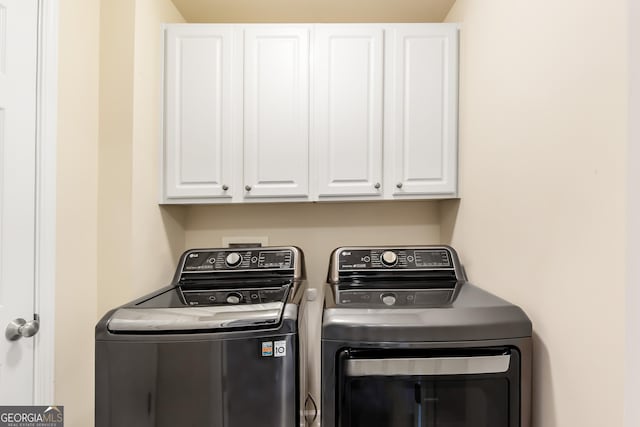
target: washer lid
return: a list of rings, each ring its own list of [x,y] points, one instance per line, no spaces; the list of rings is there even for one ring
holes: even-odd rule
[[[115,311],[109,320],[107,327],[109,331],[117,333],[143,332],[150,333],[159,333],[177,331],[196,331],[256,327],[275,326],[280,322],[285,304],[281,302],[270,302],[262,304],[186,307],[174,308],[121,308]]]

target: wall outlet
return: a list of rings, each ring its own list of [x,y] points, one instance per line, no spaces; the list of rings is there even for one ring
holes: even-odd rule
[[[269,246],[268,236],[238,236],[232,237],[222,236],[222,247],[230,247],[233,245],[241,245],[246,247],[253,246]]]

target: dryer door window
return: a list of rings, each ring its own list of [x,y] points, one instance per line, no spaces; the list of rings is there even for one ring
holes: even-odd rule
[[[508,349],[484,350],[463,353],[438,351],[427,354],[405,351],[401,353],[387,350],[367,351],[344,350],[339,359],[338,425],[342,427],[368,427],[372,426],[415,427],[513,427],[519,424],[519,359],[517,351]]]

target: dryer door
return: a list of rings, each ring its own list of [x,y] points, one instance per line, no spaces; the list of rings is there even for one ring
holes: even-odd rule
[[[519,425],[520,409],[519,382],[520,360],[518,351],[511,348],[491,348],[487,349],[445,350],[344,350],[339,357],[338,379],[341,384],[338,388],[338,426],[343,427],[387,426],[400,427],[514,427]]]

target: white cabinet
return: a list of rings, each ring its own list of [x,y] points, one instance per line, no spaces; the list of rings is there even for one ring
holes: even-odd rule
[[[383,53],[383,29],[378,25],[317,25],[315,30],[314,77],[314,126],[313,139],[317,164],[317,191],[320,198],[327,196],[382,196],[382,151]]]
[[[232,27],[223,25],[209,26],[175,25],[167,27],[165,34],[165,80],[163,174],[164,195],[167,199],[200,198],[231,198],[234,189],[230,188],[232,180],[232,154],[231,89],[232,69],[231,65]]]
[[[261,197],[304,197],[308,195],[309,177],[309,26],[257,26],[247,26],[244,32],[244,188],[246,198]]]
[[[293,201],[408,199],[456,197],[457,188],[457,122],[458,30],[455,24],[172,24],[165,27],[162,203],[218,203]]]
[[[458,31],[455,25],[432,25],[407,24],[394,26],[388,33],[388,45],[385,117],[385,156],[386,168],[385,193],[398,198],[417,196],[455,196],[457,187],[457,135]]]

